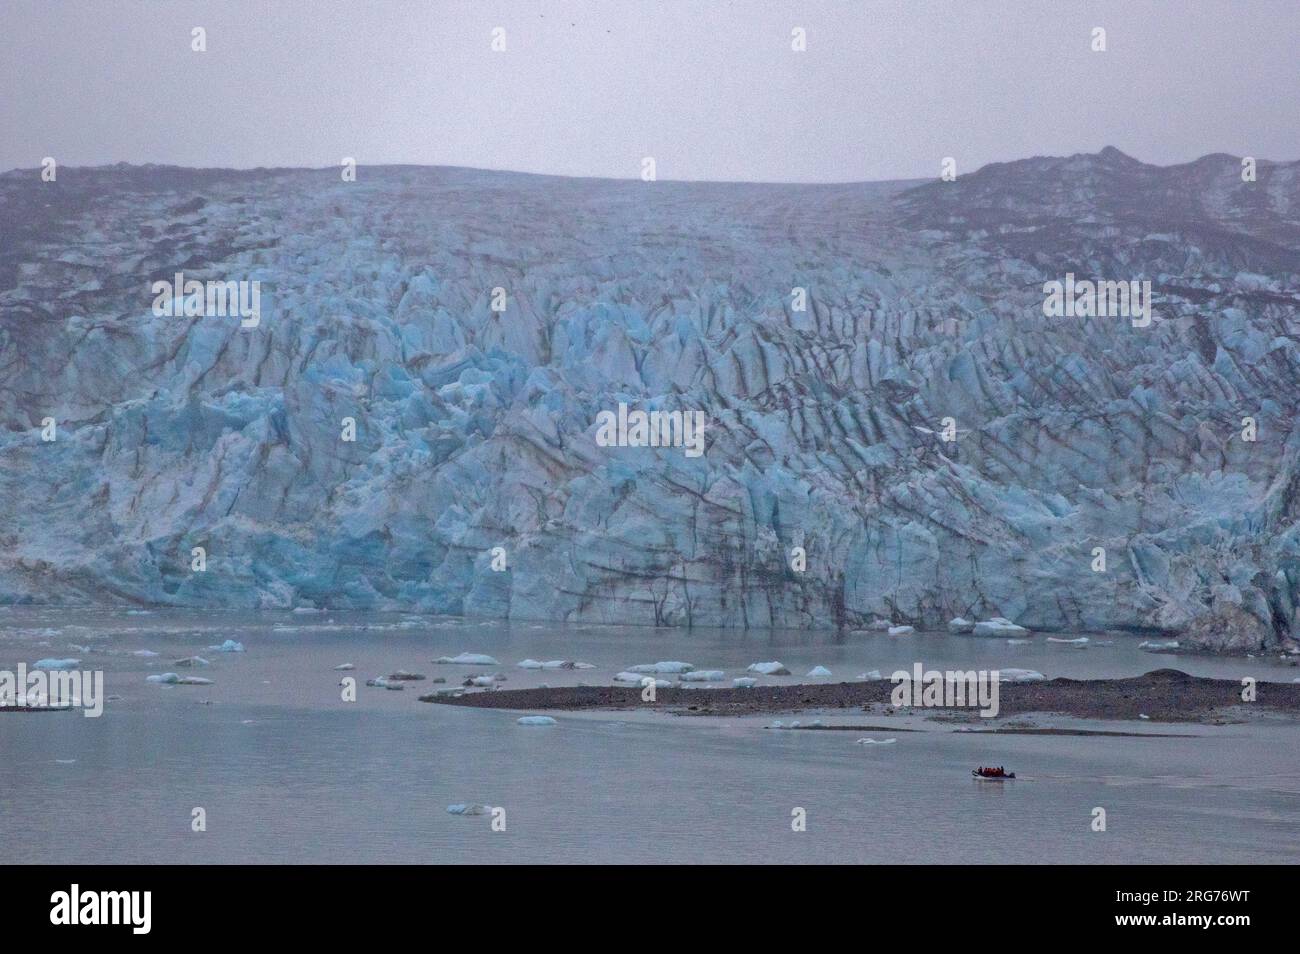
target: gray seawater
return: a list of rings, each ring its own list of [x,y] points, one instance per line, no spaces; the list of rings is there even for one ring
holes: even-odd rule
[[[1170,666],[1197,674],[1290,681],[1300,673],[1276,661],[1152,655],[1127,636],[1082,650],[1033,639],[1029,645],[936,634],[896,637],[870,634],[661,630],[467,622],[369,614],[122,613],[12,609],[0,611],[0,669],[46,656],[75,656],[106,673],[106,692],[122,695],[96,720],[69,713],[0,714],[0,856],[10,863],[477,862],[1247,863],[1300,861],[1300,728],[1282,721],[1224,727],[1102,723],[1090,727],[1181,733],[1183,738],[979,736],[920,719],[897,720],[922,732],[783,732],[764,729],[770,718],[704,719],[643,712],[564,715],[553,728],[520,727],[515,713],[422,704],[415,698],[428,681],[399,692],[361,687],[356,704],[341,701],[336,664],[354,662],[358,681],[402,668],[456,681],[477,667],[435,666],[431,659],[468,650],[496,655],[512,687],[609,682],[614,672],[637,663],[676,658],[737,675],[752,661],[781,659],[799,678],[814,665],[826,665],[840,681],[869,669],[1018,667],[1077,677],[1128,675]],[[169,660],[197,652],[212,660],[210,688],[147,684],[148,673],[170,671]],[[580,659],[598,667],[586,672],[525,672],[513,664],[527,657]],[[506,831],[492,831],[490,817],[446,814],[456,801],[504,807]],[[968,771],[979,763],[1006,764],[1022,777],[1008,783],[976,782]],[[206,652],[227,637],[245,643],[242,655]],[[191,832],[191,810],[205,808],[207,831]],[[1095,807],[1107,810],[1107,831],[1090,830]],[[791,831],[791,811],[807,812],[807,831]],[[890,745],[856,745],[863,736],[897,739]],[[827,722],[863,722],[864,716],[835,714]],[[1049,717],[1046,724],[1088,725]]]

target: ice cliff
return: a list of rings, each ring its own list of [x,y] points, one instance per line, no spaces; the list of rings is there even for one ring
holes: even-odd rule
[[[1160,629],[1207,648],[1251,650],[1294,638],[1300,597],[1300,339],[1300,164],[1259,162],[1256,181],[1243,181],[1241,160],[1219,154],[1177,167],[1150,167],[1109,148],[1100,154],[996,164],[948,182],[821,186],[615,182],[441,168],[362,167],[353,183],[331,170],[60,169],[55,183],[22,169],[0,180],[0,602],[104,602],[215,607],[353,606],[518,618],[674,625],[859,626],[874,618],[938,628],[954,617],[1004,616],[1036,629]],[[1156,319],[1144,329],[1121,317],[1045,318],[1043,284],[1066,277],[1152,281]],[[636,409],[703,409],[707,451],[597,446],[595,419],[623,402]],[[190,278],[260,282],[262,319],[155,316],[150,284],[179,272]],[[792,569],[791,548],[805,548],[806,570]],[[206,571],[191,569],[195,546],[206,549]],[[344,418],[355,420],[356,442],[341,440]]]

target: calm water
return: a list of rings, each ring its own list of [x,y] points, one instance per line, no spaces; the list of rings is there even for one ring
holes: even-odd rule
[[[1194,738],[981,737],[922,720],[899,720],[926,732],[776,732],[762,728],[770,719],[688,719],[645,712],[560,715],[554,728],[519,727],[514,713],[425,705],[415,699],[428,681],[399,692],[361,687],[356,704],[341,702],[334,665],[354,662],[358,681],[402,668],[456,681],[476,667],[435,666],[432,658],[470,650],[497,656],[510,686],[609,681],[615,671],[637,663],[676,658],[737,675],[751,662],[779,658],[797,675],[825,664],[839,681],[869,669],[1018,667],[1071,676],[1129,675],[1170,665],[1197,674],[1291,681],[1300,671],[1269,661],[1151,655],[1125,636],[1087,649],[938,635],[902,637],[795,632],[681,631],[441,621],[369,614],[149,614],[0,610],[0,669],[67,654],[106,672],[106,692],[120,695],[98,720],[71,713],[0,714],[0,857],[11,863],[48,862],[870,862],[1291,862],[1300,860],[1300,728],[1288,725],[1132,727],[1199,736]],[[144,681],[179,657],[197,652],[211,660],[211,687],[167,687]],[[527,673],[513,665],[525,657],[581,659],[598,667],[586,672]],[[454,802],[478,802],[506,809],[506,832],[493,832],[488,816],[456,817],[444,810]],[[967,773],[978,763],[1003,763],[1024,776],[1013,783],[976,783]],[[205,651],[228,636],[246,644],[243,655]],[[1093,807],[1107,809],[1107,832],[1090,831]],[[189,830],[194,806],[207,810],[207,832]],[[807,831],[791,832],[791,809],[807,809]],[[855,745],[861,736],[898,739],[893,745]],[[864,721],[837,713],[825,721]]]

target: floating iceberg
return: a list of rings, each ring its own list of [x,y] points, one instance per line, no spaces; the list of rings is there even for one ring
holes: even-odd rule
[[[397,691],[404,690],[405,686],[401,681],[391,681],[385,677],[377,677],[366,681],[366,686]]]
[[[734,688],[753,688],[758,685],[758,680],[752,677],[739,677],[732,680],[732,684]]]
[[[227,639],[222,644],[206,647],[211,651],[227,653],[241,653],[246,650],[243,644],[232,639]]]
[[[425,679],[425,675],[418,673],[410,672],[403,670],[398,670],[385,677],[390,681],[421,681]]]
[[[49,670],[58,670],[63,671],[76,669],[80,664],[81,660],[72,658],[43,658],[35,662],[32,667],[34,669]]]
[[[498,660],[488,655],[467,652],[463,652],[453,657],[441,657],[434,661],[438,664],[479,665],[499,665]]]
[[[539,670],[543,669],[545,664],[543,662],[529,658],[521,661],[516,664],[517,667],[527,670]]]
[[[447,806],[447,813],[455,815],[483,815],[491,812],[491,806],[479,804],[473,804],[460,803]]]
[[[130,652],[130,655],[143,658],[151,658],[159,656],[160,654],[154,651],[143,649]]]
[[[1068,638],[1048,637],[1045,642],[1078,646],[1082,646],[1089,643],[1089,637]]]
[[[886,745],[896,743],[896,738],[890,738],[881,740],[877,740],[872,738],[860,738],[856,740],[856,744],[868,745],[877,744]]]
[[[210,662],[203,657],[197,655],[174,660],[172,664],[175,666],[185,668],[197,668],[210,666]]]
[[[1139,644],[1139,648],[1151,652],[1167,652],[1179,649],[1181,644],[1176,640],[1168,641],[1144,641]]]
[[[820,665],[816,666],[807,673],[805,677],[812,677],[816,678],[823,677],[828,677],[832,675],[831,671],[825,667]]]
[[[152,674],[146,677],[147,682],[158,684],[181,685],[213,685],[213,680],[195,676],[183,676],[172,672],[157,674]]]
[[[685,662],[677,661],[663,661],[652,664],[643,664],[630,667],[628,671],[636,673],[667,674],[680,674],[690,672],[695,669],[694,665]]]
[[[1023,635],[1027,634],[1029,630],[1003,617],[995,617],[974,624],[973,633],[977,636],[992,636]]]
[[[907,625],[902,625],[898,626],[893,626],[889,628],[888,635],[893,636],[898,636],[911,635],[915,633],[914,627]]]
[[[1039,681],[1044,680],[1045,676],[1041,673],[1034,670],[1013,668],[999,670],[999,682],[1016,682]]]
[[[558,724],[554,718],[549,716],[534,715],[521,717],[517,719],[517,724],[527,726],[552,726]]]
[[[722,681],[725,677],[725,672],[720,670],[693,670],[693,671],[681,673],[678,678],[683,682],[715,682]]]
[[[747,667],[747,671],[756,673],[760,675],[777,676],[787,676],[791,675],[790,670],[778,661],[772,661],[770,662],[756,662]]]
[[[974,622],[965,619],[961,617],[956,617],[948,622],[947,627],[949,632],[955,634],[965,634],[973,632],[975,626]]]
[[[464,694],[462,689],[458,687],[449,687],[440,689],[418,696],[418,701],[423,702],[434,702],[441,698],[452,697],[458,697]]]
[[[351,671],[355,670],[355,666],[350,663],[345,663],[334,667],[334,671]]]
[[[871,681],[880,681],[885,678],[879,670],[871,670],[871,671],[858,674],[858,680]]]

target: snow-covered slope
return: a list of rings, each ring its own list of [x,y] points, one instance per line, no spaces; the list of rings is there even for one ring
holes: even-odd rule
[[[1241,182],[1239,159],[1220,156],[1160,169],[1109,151],[994,165],[950,183],[817,186],[611,182],[441,168],[362,168],[354,184],[330,170],[206,171],[143,166],[60,170],[55,184],[28,170],[0,176],[0,602],[114,601],[202,606],[362,606],[525,618],[678,625],[857,626],[876,616],[919,626],[1000,615],[1035,628],[1163,628],[1212,648],[1251,648],[1291,638],[1299,598],[1300,164],[1259,164],[1258,182]],[[1075,276],[1153,282],[1156,321],[1140,329],[1125,318],[1045,318],[1042,284]],[[260,281],[261,324],[245,330],[234,317],[156,317],[150,284],[180,270],[186,278]],[[597,414],[628,407],[704,410],[706,452],[597,445]],[[207,549],[207,571],[191,570],[193,546]],[[58,419],[57,440],[42,441],[43,418]],[[508,570],[492,570],[492,547],[504,547]],[[794,546],[808,552],[803,573],[789,565]],[[1255,418],[1258,440],[1242,440],[1243,417]],[[356,442],[340,440],[347,417],[356,420]],[[957,440],[942,440],[944,417],[955,419]],[[504,289],[505,312],[492,311],[493,288]]]

